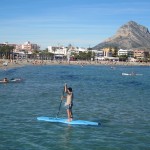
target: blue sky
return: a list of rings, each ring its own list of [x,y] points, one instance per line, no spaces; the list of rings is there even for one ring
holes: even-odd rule
[[[27,41],[39,44],[43,50],[44,49],[51,45],[54,46],[60,45],[67,46],[71,44],[75,46],[86,47],[92,47],[98,44],[109,37],[113,36],[120,27],[124,24],[132,20],[140,24],[150,28],[150,0],[86,0],[1,0],[0,9],[0,43],[7,42],[11,43],[22,44]]]

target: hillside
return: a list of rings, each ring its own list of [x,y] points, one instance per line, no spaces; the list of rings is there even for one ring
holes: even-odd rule
[[[143,27],[145,26],[140,25],[133,21],[131,21],[126,24],[120,27],[114,36],[107,39],[101,43],[92,48],[96,49],[100,49],[104,47],[115,46],[119,48],[126,49],[132,49],[139,48],[150,49],[150,33],[148,29],[149,28]]]

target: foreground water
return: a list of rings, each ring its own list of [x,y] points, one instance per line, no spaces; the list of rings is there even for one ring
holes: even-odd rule
[[[53,66],[29,66],[25,67],[6,70],[0,70],[0,78],[9,77],[7,78],[20,77],[24,79],[24,82],[18,83],[0,84],[0,150],[59,150],[57,149],[66,150],[136,150],[150,150],[150,99],[150,67],[127,67],[119,66],[115,68],[111,68],[110,66]],[[96,127],[90,126],[75,126],[63,124],[42,122],[37,121],[35,117],[42,116],[46,116],[55,117],[58,111],[64,83],[66,83],[73,88],[75,97],[73,110],[75,119],[80,119],[101,122],[101,126]],[[129,73],[133,71],[144,75],[134,76],[122,76],[121,73],[125,72]],[[62,105],[59,117],[66,117],[65,107]]]

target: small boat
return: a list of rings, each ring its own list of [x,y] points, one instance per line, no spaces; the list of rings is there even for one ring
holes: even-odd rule
[[[131,73],[122,73],[122,76],[133,76],[142,75],[144,74],[137,74],[133,72]]]
[[[122,73],[122,76],[131,76],[133,74],[127,73]]]

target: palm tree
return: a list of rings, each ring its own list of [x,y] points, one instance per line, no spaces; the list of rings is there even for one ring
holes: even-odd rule
[[[0,55],[1,59],[3,57],[5,57],[5,59],[13,59],[13,52],[14,46],[4,45],[0,47]]]

